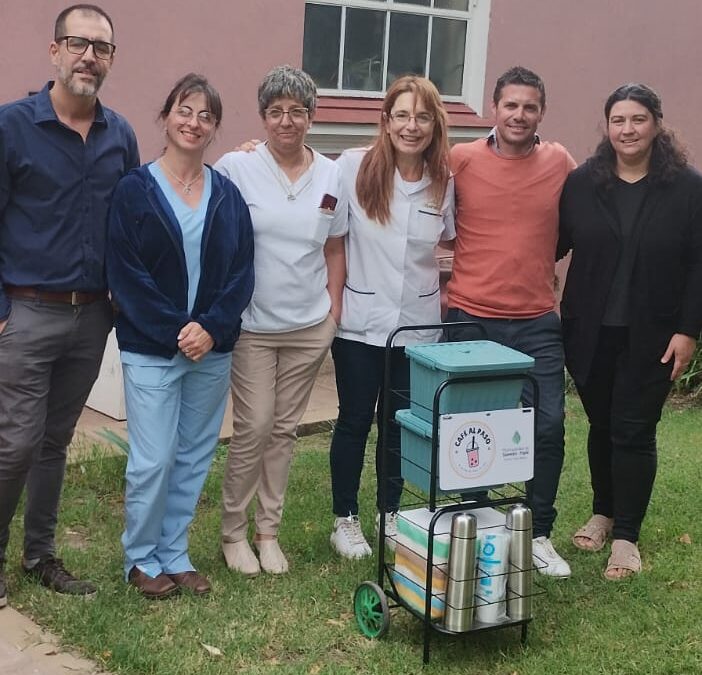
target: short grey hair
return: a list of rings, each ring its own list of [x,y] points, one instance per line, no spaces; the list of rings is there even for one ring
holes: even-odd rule
[[[316,110],[317,96],[316,86],[310,75],[300,69],[287,65],[282,65],[274,68],[265,76],[258,89],[258,99],[259,113],[262,117],[271,103],[277,99],[286,97],[295,99],[312,114]]]

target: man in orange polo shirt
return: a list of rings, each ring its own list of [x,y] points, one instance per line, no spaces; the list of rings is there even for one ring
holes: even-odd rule
[[[545,112],[545,90],[541,77],[522,67],[513,67],[496,80],[492,108],[497,123],[488,138],[454,146],[451,152],[451,168],[455,176],[456,204],[456,235],[453,271],[448,287],[448,321],[474,321],[484,326],[490,339],[530,355],[536,360],[533,373],[539,384],[539,403],[536,428],[534,478],[527,487],[534,518],[533,548],[536,566],[544,575],[570,577],[570,566],[555,550],[549,537],[557,513],[554,506],[564,455],[564,357],[559,317],[554,310],[554,266],[558,227],[558,205],[563,183],[576,164],[564,147],[556,143],[541,142],[536,132]],[[467,327],[446,329],[448,340],[472,339],[477,335]],[[524,402],[531,403],[532,393],[526,389]]]

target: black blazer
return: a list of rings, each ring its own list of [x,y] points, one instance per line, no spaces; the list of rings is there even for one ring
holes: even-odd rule
[[[633,242],[636,249],[630,289],[630,355],[641,368],[661,367],[659,362],[673,333],[682,333],[697,338],[702,330],[702,175],[691,167],[680,172],[671,184],[650,187],[639,215]],[[571,173],[565,183],[560,202],[560,232],[557,258],[572,250],[572,258],[567,276],[561,307],[567,367],[577,385],[584,384],[589,373],[608,296],[617,265],[621,245],[616,209],[606,190],[594,184],[588,162]]]

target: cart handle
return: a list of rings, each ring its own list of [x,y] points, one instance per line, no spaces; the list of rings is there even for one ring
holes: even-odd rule
[[[486,328],[481,324],[476,321],[467,321],[449,322],[434,324],[427,324],[403,326],[398,327],[389,333],[386,342],[386,348],[390,348],[394,346],[394,340],[397,334],[402,332],[424,330],[442,330],[447,327],[452,327],[467,326],[474,327],[479,333],[482,339],[488,339],[488,334]]]

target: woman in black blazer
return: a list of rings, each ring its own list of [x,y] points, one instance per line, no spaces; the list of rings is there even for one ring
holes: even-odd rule
[[[687,165],[686,153],[662,123],[661,101],[655,92],[643,84],[627,84],[612,92],[605,105],[607,132],[592,157],[569,176],[562,191],[559,256],[573,250],[561,307],[567,367],[574,380],[589,421],[588,453],[593,493],[593,516],[573,537],[574,546],[587,551],[600,551],[611,535],[613,542],[605,573],[607,579],[619,579],[641,571],[641,559],[637,544],[642,521],[649,503],[656,472],[656,427],[673,380],[684,372],[692,356],[702,325],[702,175]]]

